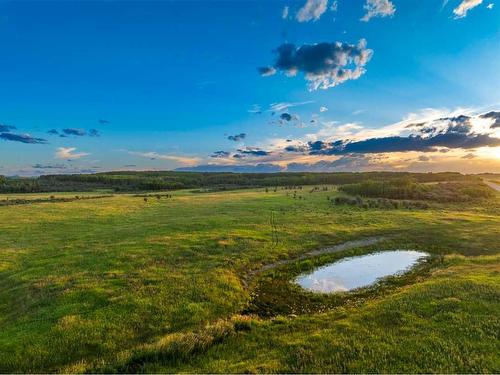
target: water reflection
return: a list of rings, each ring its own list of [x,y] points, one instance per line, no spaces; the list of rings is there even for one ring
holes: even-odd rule
[[[368,286],[376,282],[380,278],[401,273],[409,269],[429,254],[422,252],[407,250],[397,250],[393,251],[387,251],[366,255],[347,258],[319,268],[309,274],[299,276],[296,281],[299,285],[308,290],[315,292],[327,293],[349,291],[358,288]]]

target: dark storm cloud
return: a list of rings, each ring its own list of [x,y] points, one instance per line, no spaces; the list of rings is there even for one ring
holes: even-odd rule
[[[227,139],[233,141],[237,142],[242,140],[246,138],[246,133],[239,133],[241,134],[232,135],[228,136]]]
[[[5,124],[0,123],[0,132],[10,132],[11,130],[15,130],[16,128],[17,127]]]
[[[56,129],[52,129],[47,132],[47,133],[51,135],[58,135],[59,133]]]
[[[216,151],[210,156],[213,158],[225,158],[229,156],[230,154],[229,152],[223,151]]]
[[[86,134],[85,130],[81,129],[71,128],[64,128],[66,129],[62,129],[63,133],[67,135],[81,136],[85,136]]]
[[[498,111],[493,111],[489,112],[480,116],[482,118],[493,119],[494,121],[491,126],[491,128],[496,128],[500,127],[500,112]]]
[[[89,136],[92,137],[100,137],[100,132],[96,129],[90,129],[88,133]]]
[[[99,124],[103,125],[110,124],[110,121],[103,119],[99,119],[98,122]]]
[[[331,43],[322,43],[311,45],[304,45],[297,47],[293,44],[287,43],[283,44],[276,49],[277,57],[273,67],[259,67],[259,72],[264,76],[274,75],[277,71],[282,71],[288,76],[293,76],[300,72],[304,73],[306,81],[309,81],[309,90],[315,90],[319,88],[326,89],[337,85],[349,80],[355,80],[365,73],[365,66],[371,58],[373,51],[366,48],[366,41],[363,39],[356,45],[339,42]]]
[[[10,141],[19,142],[27,144],[46,144],[47,140],[40,138],[35,138],[28,134],[24,134],[4,133],[0,133],[0,139],[7,140],[5,141]]]

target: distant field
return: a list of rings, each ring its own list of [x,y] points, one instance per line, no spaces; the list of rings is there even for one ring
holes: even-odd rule
[[[462,203],[433,203],[424,209],[366,208],[332,203],[340,193],[332,186],[316,185],[296,190],[265,188],[209,193],[193,193],[187,190],[169,192],[173,198],[119,194],[103,199],[28,204],[0,207],[0,372],[317,372],[500,372],[500,194],[486,200]],[[386,236],[380,244],[310,259],[316,266],[345,256],[383,249],[418,249],[433,254],[432,261],[414,272],[343,300],[330,295],[317,298],[305,292],[280,293],[280,286],[296,273],[292,265],[257,274],[262,265],[296,257],[314,249],[373,236]],[[22,198],[98,195],[103,192],[72,193],[22,194]],[[259,311],[265,301],[258,293],[264,290],[282,310]],[[301,300],[311,304],[307,312],[291,313],[286,309]],[[0,194],[0,200],[17,196]]]

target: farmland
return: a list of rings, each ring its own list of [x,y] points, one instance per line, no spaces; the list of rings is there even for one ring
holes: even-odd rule
[[[86,192],[9,194],[0,198],[34,200],[0,207],[0,372],[411,372],[499,372],[500,292],[500,196],[493,192],[461,201],[432,199],[424,206],[335,204],[335,198],[347,196],[335,184],[286,186],[217,191],[188,189],[157,193]],[[310,294],[289,282],[299,273],[344,257],[391,249],[415,249],[431,253],[431,259],[404,276],[390,278],[375,286],[339,296]],[[308,252],[343,243],[373,237],[381,238],[378,242],[312,257],[303,257]],[[286,260],[285,265],[266,270],[264,266]]]

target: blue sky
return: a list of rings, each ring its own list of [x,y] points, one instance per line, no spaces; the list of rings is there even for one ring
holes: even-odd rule
[[[303,170],[444,170],[500,172],[499,131],[496,115],[482,116],[500,110],[500,5],[494,1],[466,0],[303,0],[289,1],[69,2],[0,2],[0,125],[0,174],[31,174],[128,169],[170,169],[214,164],[232,168],[239,165],[252,170],[258,163],[285,170],[289,164]],[[321,72],[319,80],[334,72],[329,82],[333,87],[312,89],[306,74],[327,64],[317,47],[321,43],[338,59]],[[403,144],[409,135],[423,138],[420,146],[371,149],[348,144],[373,140]],[[292,45],[294,70],[278,64],[278,46]],[[462,144],[434,138],[451,133],[462,136]],[[337,69],[351,69],[352,79],[341,80]],[[261,77],[257,68],[271,68],[276,74]],[[269,109],[275,103],[285,103],[276,110]],[[312,144],[322,141],[319,152]],[[333,143],[342,141],[342,152]],[[356,66],[355,59],[361,55],[363,61]],[[244,133],[234,141],[227,137]],[[343,66],[342,58],[353,59]],[[302,54],[309,46],[312,54]],[[339,44],[344,43],[341,57]],[[47,134],[53,128],[58,134]],[[465,130],[456,127],[466,124]]]

